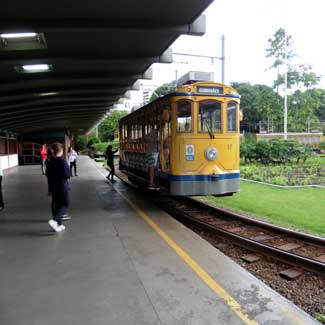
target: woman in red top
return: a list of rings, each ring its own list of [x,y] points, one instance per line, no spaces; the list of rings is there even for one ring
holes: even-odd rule
[[[47,148],[46,144],[44,144],[41,149],[40,151],[41,163],[42,174],[45,175],[46,169],[47,153]]]

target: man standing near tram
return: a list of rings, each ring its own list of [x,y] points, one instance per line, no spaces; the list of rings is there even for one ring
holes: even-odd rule
[[[144,136],[146,154],[146,163],[148,168],[149,180],[149,184],[148,189],[156,190],[158,188],[154,181],[155,175],[155,171],[158,165],[159,150],[158,149],[158,132],[155,128],[155,126],[153,126],[150,132]]]

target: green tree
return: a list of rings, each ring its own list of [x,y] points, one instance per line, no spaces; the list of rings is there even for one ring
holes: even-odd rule
[[[319,102],[320,104],[315,111],[315,114],[318,119],[322,121],[325,121],[325,89],[311,89],[310,92],[319,99]]]
[[[319,123],[316,112],[319,112],[319,107],[323,105],[320,99],[323,94],[321,94],[313,89],[320,82],[320,77],[313,72],[311,65],[305,64],[295,64],[294,60],[296,57],[292,50],[293,41],[292,36],[287,34],[283,28],[279,28],[275,33],[272,38],[268,40],[269,46],[266,50],[267,54],[266,57],[274,59],[270,69],[277,69],[277,78],[274,82],[274,89],[277,89],[277,93],[279,93],[279,88],[285,86],[285,73],[287,70],[287,87],[290,91],[291,94],[288,99],[288,124],[289,130],[299,132],[309,130],[311,129],[311,124],[318,125]]]
[[[292,37],[291,35],[287,35],[285,29],[283,28],[279,28],[275,33],[272,40],[272,38],[268,39],[269,45],[270,47],[266,49],[268,58],[273,58],[275,59],[270,68],[276,68],[284,64],[285,63],[285,59],[287,59],[287,61],[291,61],[295,56],[293,52],[291,47],[293,43]]]
[[[95,136],[91,136],[88,141],[87,146],[89,148],[93,147],[94,144],[99,143],[100,143],[100,139],[99,138]]]
[[[74,140],[75,148],[78,152],[79,151],[86,149],[87,145],[87,137],[84,135],[79,135],[75,136]]]
[[[319,128],[319,120],[316,114],[316,112],[322,104],[321,99],[320,92],[316,89],[309,89],[303,92],[299,90],[295,91],[288,99],[289,106],[290,108],[288,116],[288,123],[290,130],[296,132],[311,131],[311,129]]]
[[[99,137],[102,142],[104,142],[109,141],[114,139],[114,134],[118,129],[118,121],[123,117],[129,113],[126,111],[113,111],[99,126],[99,130],[98,128],[99,133]]]
[[[152,101],[167,94],[175,91],[176,90],[176,86],[175,81],[171,81],[171,82],[163,84],[163,85],[154,90],[154,91],[151,97],[150,96],[150,101]]]
[[[312,66],[305,64],[296,65],[288,66],[287,79],[287,85],[288,89],[298,89],[309,88],[317,85],[320,81],[320,77],[315,74],[312,70]],[[274,88],[277,88],[285,84],[285,74],[283,73],[278,75],[277,79],[274,82]]]
[[[292,36],[287,34],[284,28],[279,28],[275,33],[272,38],[268,39],[269,46],[266,50],[266,57],[273,59],[273,63],[271,64],[270,69],[277,69],[278,74],[277,78],[274,82],[274,88],[278,89],[285,84],[285,71],[279,71],[284,70],[287,65],[287,84],[288,88],[297,88],[295,89],[308,88],[316,85],[320,82],[320,77],[315,74],[312,70],[311,65],[305,64],[295,64],[294,59],[298,56],[292,51],[293,40]]]
[[[235,82],[230,85],[238,91],[241,96],[241,109],[243,112],[244,117],[243,121],[243,125],[247,126],[248,129],[256,128],[256,125],[261,121],[273,120],[276,121],[280,119],[280,105],[279,107],[280,98],[274,91],[272,88],[265,85],[252,85],[248,83],[239,83]]]
[[[248,83],[242,83],[234,82],[230,85],[240,94],[241,98],[241,102],[240,105],[241,109],[243,112],[243,123],[249,125],[253,125],[257,123],[258,123],[259,118],[257,113],[255,109],[254,108],[254,103],[256,99],[257,94],[257,90],[255,87]]]

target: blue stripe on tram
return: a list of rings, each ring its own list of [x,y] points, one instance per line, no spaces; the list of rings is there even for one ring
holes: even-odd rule
[[[229,174],[211,175],[170,175],[169,178],[170,181],[216,181],[230,179],[239,179],[240,177],[240,173],[233,173]]]

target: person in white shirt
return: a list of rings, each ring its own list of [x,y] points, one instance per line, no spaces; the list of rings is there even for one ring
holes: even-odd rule
[[[4,209],[4,205],[2,191],[2,184],[3,172],[1,164],[1,156],[0,159],[0,211]]]
[[[76,151],[72,148],[74,147],[69,147],[68,152],[68,161],[70,165],[70,173],[72,177],[72,167],[74,167],[74,172],[75,176],[79,176],[77,174],[77,159],[78,155]]]

